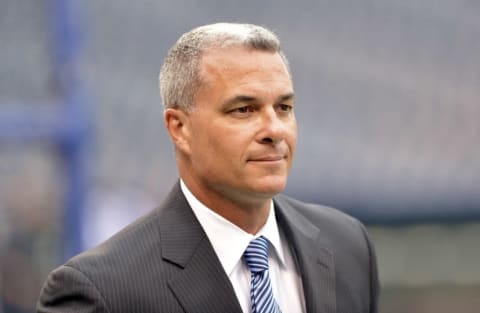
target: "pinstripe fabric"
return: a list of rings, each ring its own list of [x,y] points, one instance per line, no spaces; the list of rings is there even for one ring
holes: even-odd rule
[[[252,313],[282,313],[273,295],[268,268],[268,256],[269,242],[265,237],[261,236],[251,241],[244,253],[244,257],[251,272],[251,293]]]
[[[242,312],[231,283],[206,236],[183,195],[177,183],[163,204],[144,217],[133,223],[101,245],[77,256],[51,273],[44,284],[37,306],[38,313],[238,313]],[[355,220],[333,209],[306,204],[284,196],[274,198],[277,218],[281,230],[288,239],[302,277],[307,313],[375,313],[378,285],[374,252],[363,227]]]

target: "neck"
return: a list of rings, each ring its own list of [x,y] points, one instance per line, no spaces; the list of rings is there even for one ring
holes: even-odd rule
[[[209,189],[201,188],[196,184],[183,180],[190,192],[202,203],[207,207],[247,232],[251,234],[256,234],[265,224],[269,216],[272,198],[271,196],[250,194],[246,197],[237,195],[232,195],[225,191],[217,191]]]

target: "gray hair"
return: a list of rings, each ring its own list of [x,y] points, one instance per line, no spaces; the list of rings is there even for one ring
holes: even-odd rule
[[[159,77],[161,98],[165,108],[179,108],[185,111],[190,111],[193,107],[196,93],[202,85],[202,80],[199,70],[199,66],[200,60],[204,52],[211,48],[224,48],[234,46],[240,46],[252,49],[277,53],[281,56],[288,70],[288,61],[280,48],[280,41],[272,31],[260,26],[249,24],[223,23],[218,23],[198,27],[182,35],[168,53],[161,68]]]

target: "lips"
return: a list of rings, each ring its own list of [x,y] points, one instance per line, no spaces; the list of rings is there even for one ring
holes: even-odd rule
[[[281,161],[287,159],[289,153],[281,151],[276,151],[274,152],[270,152],[253,154],[249,157],[247,161],[250,162],[272,162]]]
[[[264,156],[255,157],[250,159],[249,160],[249,161],[264,162],[268,162],[279,161],[287,158],[286,157],[285,155],[266,155]]]

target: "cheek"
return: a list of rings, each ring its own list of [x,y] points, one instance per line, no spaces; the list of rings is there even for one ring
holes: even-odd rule
[[[255,129],[254,125],[239,125],[228,123],[224,120],[220,120],[209,117],[201,120],[209,120],[208,125],[204,123],[201,125],[196,124],[194,129],[192,129],[192,146],[194,147],[191,157],[198,162],[203,162],[205,166],[214,168],[227,165],[234,166],[238,166],[238,163],[245,159],[249,147],[254,140],[255,133]]]
[[[233,122],[222,121],[219,125],[213,125],[209,131],[209,136],[210,144],[220,150],[224,150],[230,153],[238,153],[243,147],[247,146],[254,136],[253,134],[256,128],[255,125],[245,123],[241,124]]]
[[[241,157],[241,144],[233,137],[225,135],[221,133],[216,135],[218,137],[210,141],[212,150],[215,154],[215,156],[219,162],[226,163],[233,163]]]
[[[298,135],[297,131],[297,127],[295,122],[293,122],[288,133],[287,138],[288,144],[292,150],[292,153],[295,148],[297,141],[297,135]]]
[[[230,137],[220,131],[215,131],[217,132],[204,133],[196,135],[197,138],[195,144],[196,148],[191,157],[197,159],[197,162],[201,163],[205,166],[213,168],[218,167],[226,163],[231,163],[235,157],[235,150],[236,145]]]

